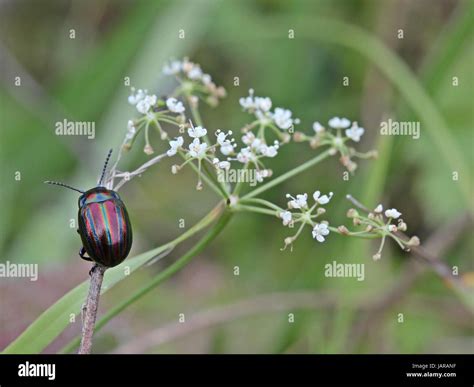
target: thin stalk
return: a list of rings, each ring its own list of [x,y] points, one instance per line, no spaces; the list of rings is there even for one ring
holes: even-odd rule
[[[101,288],[105,272],[107,268],[101,265],[96,264],[91,271],[90,285],[87,299],[83,309],[83,318],[82,335],[78,354],[90,354],[92,346],[92,337],[94,333],[94,329],[98,308]]]
[[[234,206],[233,208],[238,211],[245,211],[259,213],[268,215],[277,216],[277,214],[275,211],[267,209],[254,206],[244,205],[239,205],[241,204]]]
[[[252,198],[264,192],[273,187],[282,183],[290,178],[295,176],[313,166],[317,164],[329,156],[329,150],[327,150],[312,159],[311,159],[297,167],[270,181],[254,190],[248,193],[241,198],[246,199]]]
[[[282,211],[284,210],[275,204],[263,199],[257,198],[249,198],[245,199],[243,198],[239,201],[242,203],[250,202],[251,203],[256,203],[264,205],[273,209],[277,211]]]
[[[136,301],[148,293],[165,280],[180,270],[195,256],[201,252],[219,235],[231,218],[233,214],[229,211],[225,211],[214,226],[187,252],[180,258],[171,265],[154,277],[151,281],[134,293],[128,298],[108,311],[98,322],[95,329],[96,332],[105,326],[110,320]],[[79,337],[77,337],[61,349],[60,353],[68,353],[73,351],[79,344]]]
[[[203,163],[202,166],[203,170],[206,174],[214,183],[218,188],[219,190],[226,199],[229,198],[229,194],[226,189],[224,183],[219,181],[216,178],[211,172],[208,167],[206,163]]]

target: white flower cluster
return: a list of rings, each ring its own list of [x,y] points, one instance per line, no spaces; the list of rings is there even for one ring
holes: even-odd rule
[[[213,145],[206,142],[208,133],[207,129],[201,126],[195,126],[191,125],[187,130],[187,134],[191,142],[186,146],[182,135],[168,142],[170,147],[167,152],[167,156],[171,157],[175,155],[179,152],[183,152],[185,159],[184,163],[180,165],[172,165],[172,172],[175,174],[185,165],[195,160],[198,161],[198,167],[199,177],[197,186],[198,190],[202,188],[201,177],[201,167],[203,162],[207,162],[217,170],[230,169],[230,162],[226,160],[221,160],[215,156],[218,147],[223,154],[227,154],[232,153],[235,146],[235,139],[228,139],[232,134],[231,130],[226,133],[219,130],[216,131],[216,141]]]
[[[249,89],[249,96],[240,98],[239,102],[244,111],[255,115],[260,125],[267,126],[275,125],[282,130],[287,130],[294,126],[294,124],[299,124],[300,120],[292,117],[292,113],[290,110],[278,107],[272,112],[271,110],[272,106],[272,100],[268,97],[262,97],[254,96],[254,89]]]
[[[325,209],[320,207],[329,203],[333,195],[332,191],[326,195],[322,195],[319,190],[313,193],[314,204],[310,207],[308,204],[308,193],[298,194],[295,196],[288,194],[286,196],[289,200],[287,204],[287,209],[278,214],[281,219],[284,226],[293,227],[297,223],[302,223],[295,235],[285,239],[285,248],[294,242],[306,224],[312,227],[312,235],[315,240],[322,243],[330,232],[329,226],[327,221],[316,222],[315,219],[325,213]],[[296,209],[300,212],[290,212]]]
[[[163,66],[163,74],[176,76],[181,83],[186,83],[184,90],[193,94],[197,94],[211,105],[215,106],[220,98],[226,97],[226,90],[221,86],[216,86],[209,74],[203,72],[200,65],[192,62],[186,57],[181,60],[172,60]],[[197,101],[194,97],[192,101],[196,102]]]
[[[363,226],[365,227],[364,231],[358,232],[357,236],[363,237],[376,234],[382,239],[379,249],[376,254],[373,255],[373,259],[377,260],[381,258],[381,254],[386,237],[389,237],[395,240],[402,249],[407,250],[413,246],[418,246],[420,243],[418,237],[414,236],[408,240],[404,240],[401,236],[397,234],[399,231],[403,232],[407,230],[407,224],[399,217],[403,214],[394,208],[383,210],[383,206],[379,203],[374,210],[369,212],[367,216],[361,214],[353,208],[348,211],[347,216],[353,219],[354,225]],[[353,235],[345,226],[339,226],[340,234]],[[393,224],[391,220],[397,220],[397,224]]]
[[[272,158],[278,154],[279,144],[276,140],[273,145],[269,145],[265,144],[264,140],[256,138],[252,132],[248,132],[243,135],[242,140],[246,146],[238,150],[235,139],[232,136],[232,131],[225,132],[221,130],[215,131],[216,141],[214,144],[208,143],[206,137],[208,133],[206,128],[199,126],[191,126],[186,130],[191,142],[186,148],[183,136],[177,137],[170,141],[167,155],[171,157],[182,151],[186,159],[182,165],[173,165],[172,169],[173,173],[177,173],[184,165],[193,160],[197,160],[200,168],[201,161],[206,161],[212,165],[218,170],[229,169],[231,165],[231,161],[237,161],[245,165],[245,167],[254,166],[256,170],[256,178],[257,182],[261,182],[272,174],[271,170],[266,169],[261,159],[265,157]],[[216,155],[218,150],[226,158],[223,160],[219,159]]]
[[[357,122],[352,122],[346,118],[332,117],[328,122],[329,127],[337,130],[341,130],[345,129],[345,134],[347,138],[355,142],[359,142],[362,135],[364,134],[365,130],[364,128],[358,126]],[[321,134],[325,132],[325,128],[317,121],[313,123],[313,129],[316,134]]]
[[[184,113],[185,109],[185,108],[182,102],[177,100],[176,98],[171,97],[166,100],[166,105],[169,110],[174,113],[180,114]]]
[[[155,106],[157,102],[157,96],[153,94],[148,96],[148,90],[144,89],[140,89],[136,90],[133,86],[131,89],[131,94],[128,98],[128,102],[132,105],[136,107],[137,111],[142,114],[147,114],[151,108]]]
[[[340,154],[340,160],[349,172],[354,172],[358,165],[353,160],[353,158],[375,158],[378,154],[372,151],[365,153],[361,153],[346,144],[350,140],[354,142],[360,142],[361,138],[365,132],[365,129],[359,126],[357,122],[351,122],[348,118],[333,117],[328,122],[329,131],[319,122],[314,122],[312,126],[315,135],[309,136],[300,132],[294,133],[294,139],[296,142],[309,141],[311,147],[316,148],[326,145],[330,147],[329,151],[331,155]]]

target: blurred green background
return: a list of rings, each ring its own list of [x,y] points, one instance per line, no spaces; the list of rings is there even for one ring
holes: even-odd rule
[[[94,185],[108,148],[118,149],[134,110],[126,101],[129,90],[123,79],[130,76],[132,85],[163,95],[172,90],[172,83],[160,74],[166,59],[188,56],[227,89],[228,96],[217,109],[205,108],[201,111],[206,127],[237,130],[250,120],[237,103],[253,87],[258,95],[272,97],[274,105],[288,107],[303,121],[299,128],[310,132],[313,121],[325,122],[333,116],[346,116],[367,129],[359,150],[379,149],[379,160],[361,161],[354,177],[344,182],[342,167],[335,157],[266,193],[268,199],[283,205],[285,192],[336,192],[327,210],[332,224],[346,224],[347,192],[357,196],[371,209],[380,202],[402,211],[410,235],[417,234],[435,254],[440,245],[444,248],[441,258],[465,274],[473,269],[472,221],[473,111],[473,58],[474,2],[445,0],[289,1],[185,1],[3,1],[0,5],[1,57],[1,184],[2,206],[0,237],[1,261],[39,264],[39,281],[0,279],[0,348],[4,348],[42,312],[68,290],[87,278],[89,266],[76,255],[81,243],[69,221],[77,216],[77,194],[42,184],[47,178],[86,188]],[[430,270],[421,273],[411,257],[389,242],[381,261],[374,263],[371,258],[378,245],[331,235],[325,244],[316,244],[307,230],[296,242],[293,252],[279,251],[288,232],[277,219],[240,213],[209,248],[177,275],[125,310],[96,335],[94,352],[107,352],[162,325],[176,323],[180,312],[188,317],[211,308],[267,295],[260,312],[170,338],[146,351],[173,353],[382,353],[473,352],[473,315],[452,289]],[[217,202],[210,188],[197,193],[192,170],[171,176],[168,159],[121,190],[136,232],[131,256],[167,242],[179,234],[178,220],[183,218],[189,228]],[[99,310],[103,313],[186,251],[186,243],[158,264],[140,270],[104,296]],[[267,310],[273,293],[283,293],[297,304],[303,290],[316,299],[336,295],[340,301],[328,307],[287,308],[278,312]],[[278,174],[309,159],[315,152],[301,143],[282,148],[280,156],[268,164]],[[401,121],[421,121],[421,138],[379,136],[380,121],[389,117]],[[65,119],[96,122],[96,139],[54,135],[54,122]],[[324,277],[324,264],[334,261],[365,264],[365,281]],[[79,321],[70,326],[45,352],[56,352],[81,330]],[[141,142],[124,158],[124,166],[130,168],[146,160]],[[156,135],[151,140],[158,152],[166,148]],[[462,171],[459,181],[452,181],[452,171]],[[295,39],[288,39],[288,29],[295,29]],[[185,39],[177,39],[180,28],[185,30]],[[295,323],[288,323],[288,313],[295,314]],[[234,76],[240,77],[240,86],[233,86]],[[333,31],[323,26],[333,19]],[[399,312],[404,314],[404,323],[397,322]],[[240,276],[234,276],[234,266],[240,267]],[[453,77],[459,77],[459,86],[453,86]],[[70,39],[70,29],[75,29],[75,39]],[[346,75],[351,83],[342,86]],[[387,56],[384,46],[395,54]],[[18,170],[22,180],[13,179]],[[362,32],[352,34],[351,26]],[[18,75],[22,85],[13,83]]]

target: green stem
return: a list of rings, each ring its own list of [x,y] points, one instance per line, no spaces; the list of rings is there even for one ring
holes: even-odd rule
[[[219,188],[212,181],[212,180],[205,175],[201,175],[203,179],[209,187],[221,198],[222,194]],[[178,154],[186,161],[184,162],[189,162],[189,164],[198,175],[199,176],[200,175],[199,168],[191,161],[187,160],[185,154],[181,151],[179,149]],[[224,198],[226,198],[225,196],[224,194]]]
[[[248,202],[252,203],[256,203],[264,205],[273,209],[280,212],[284,211],[284,210],[275,204],[272,203],[266,200],[258,198],[249,198],[245,199],[243,198],[239,201],[242,203]]]
[[[240,204],[235,206],[232,208],[238,211],[245,211],[259,213],[268,215],[277,216],[277,214],[275,211],[258,207],[245,205],[240,205]]]
[[[206,246],[217,237],[232,217],[232,213],[228,211],[225,211],[214,226],[187,252],[183,256],[157,275],[148,283],[133,294],[128,298],[108,311],[97,323],[95,329],[95,333],[105,326],[110,320],[136,301],[148,293],[165,280],[180,270],[195,256],[204,250]],[[60,353],[68,353],[73,351],[79,344],[81,338],[77,337],[61,349]]]
[[[216,178],[214,174],[212,174],[208,167],[206,163],[203,162],[202,167],[207,176],[210,178],[225,198],[227,199],[229,198],[229,194],[226,189],[224,183]]]
[[[232,195],[238,196],[239,193],[241,189],[242,185],[242,180],[239,180],[235,186]],[[243,170],[246,170],[248,167],[248,163],[246,163],[243,168]]]
[[[293,169],[274,179],[243,196],[242,199],[247,199],[252,198],[281,183],[298,174],[315,165],[323,160],[329,156],[329,150],[326,150],[314,158],[309,160],[308,161]]]
[[[197,125],[203,127],[203,123],[202,119],[198,110],[194,104],[190,103],[190,109],[194,120]]]

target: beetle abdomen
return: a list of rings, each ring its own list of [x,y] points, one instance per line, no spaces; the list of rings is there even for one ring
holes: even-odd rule
[[[88,254],[94,261],[107,267],[112,267],[121,263],[127,256],[131,248],[132,242],[132,231],[128,215],[125,207],[120,199],[110,199],[105,201],[88,203],[79,209],[79,227],[82,241],[85,249]]]

